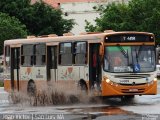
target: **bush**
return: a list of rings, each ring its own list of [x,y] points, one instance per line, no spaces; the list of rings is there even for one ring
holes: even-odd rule
[[[4,85],[3,81],[0,81],[0,87],[3,87]]]

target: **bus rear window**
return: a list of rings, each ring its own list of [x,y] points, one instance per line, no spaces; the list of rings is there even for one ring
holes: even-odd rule
[[[5,46],[5,56],[4,54],[5,58],[4,61],[6,66],[9,67],[10,65],[10,46]],[[3,59],[2,60],[3,62]]]
[[[10,56],[10,46],[5,46],[5,56],[8,57]]]

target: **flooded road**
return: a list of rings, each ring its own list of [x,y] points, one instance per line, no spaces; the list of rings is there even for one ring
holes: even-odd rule
[[[34,120],[64,120],[89,120],[93,119],[98,120],[160,120],[160,89],[158,86],[158,94],[156,95],[144,96],[135,96],[135,97],[132,101],[128,102],[123,102],[118,98],[110,98],[106,99],[102,102],[90,103],[79,103],[67,105],[62,105],[42,106],[37,106],[35,107],[24,104],[13,104],[9,103],[8,98],[8,93],[7,93],[2,89],[4,88],[0,88],[0,120],[10,120],[8,119],[17,120],[25,120],[29,119]],[[29,117],[22,117],[18,118],[17,119],[15,115],[25,115]]]

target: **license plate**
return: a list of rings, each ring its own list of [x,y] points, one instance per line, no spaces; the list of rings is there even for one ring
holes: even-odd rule
[[[130,92],[134,92],[138,91],[138,89],[129,89]]]

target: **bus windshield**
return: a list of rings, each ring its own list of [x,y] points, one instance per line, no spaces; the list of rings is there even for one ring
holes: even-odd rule
[[[105,47],[104,64],[104,70],[108,72],[121,72],[119,73],[126,72],[131,72],[129,73],[136,72],[140,73],[143,72],[151,72],[155,70],[156,63],[155,56],[155,50],[154,46],[107,46]]]

